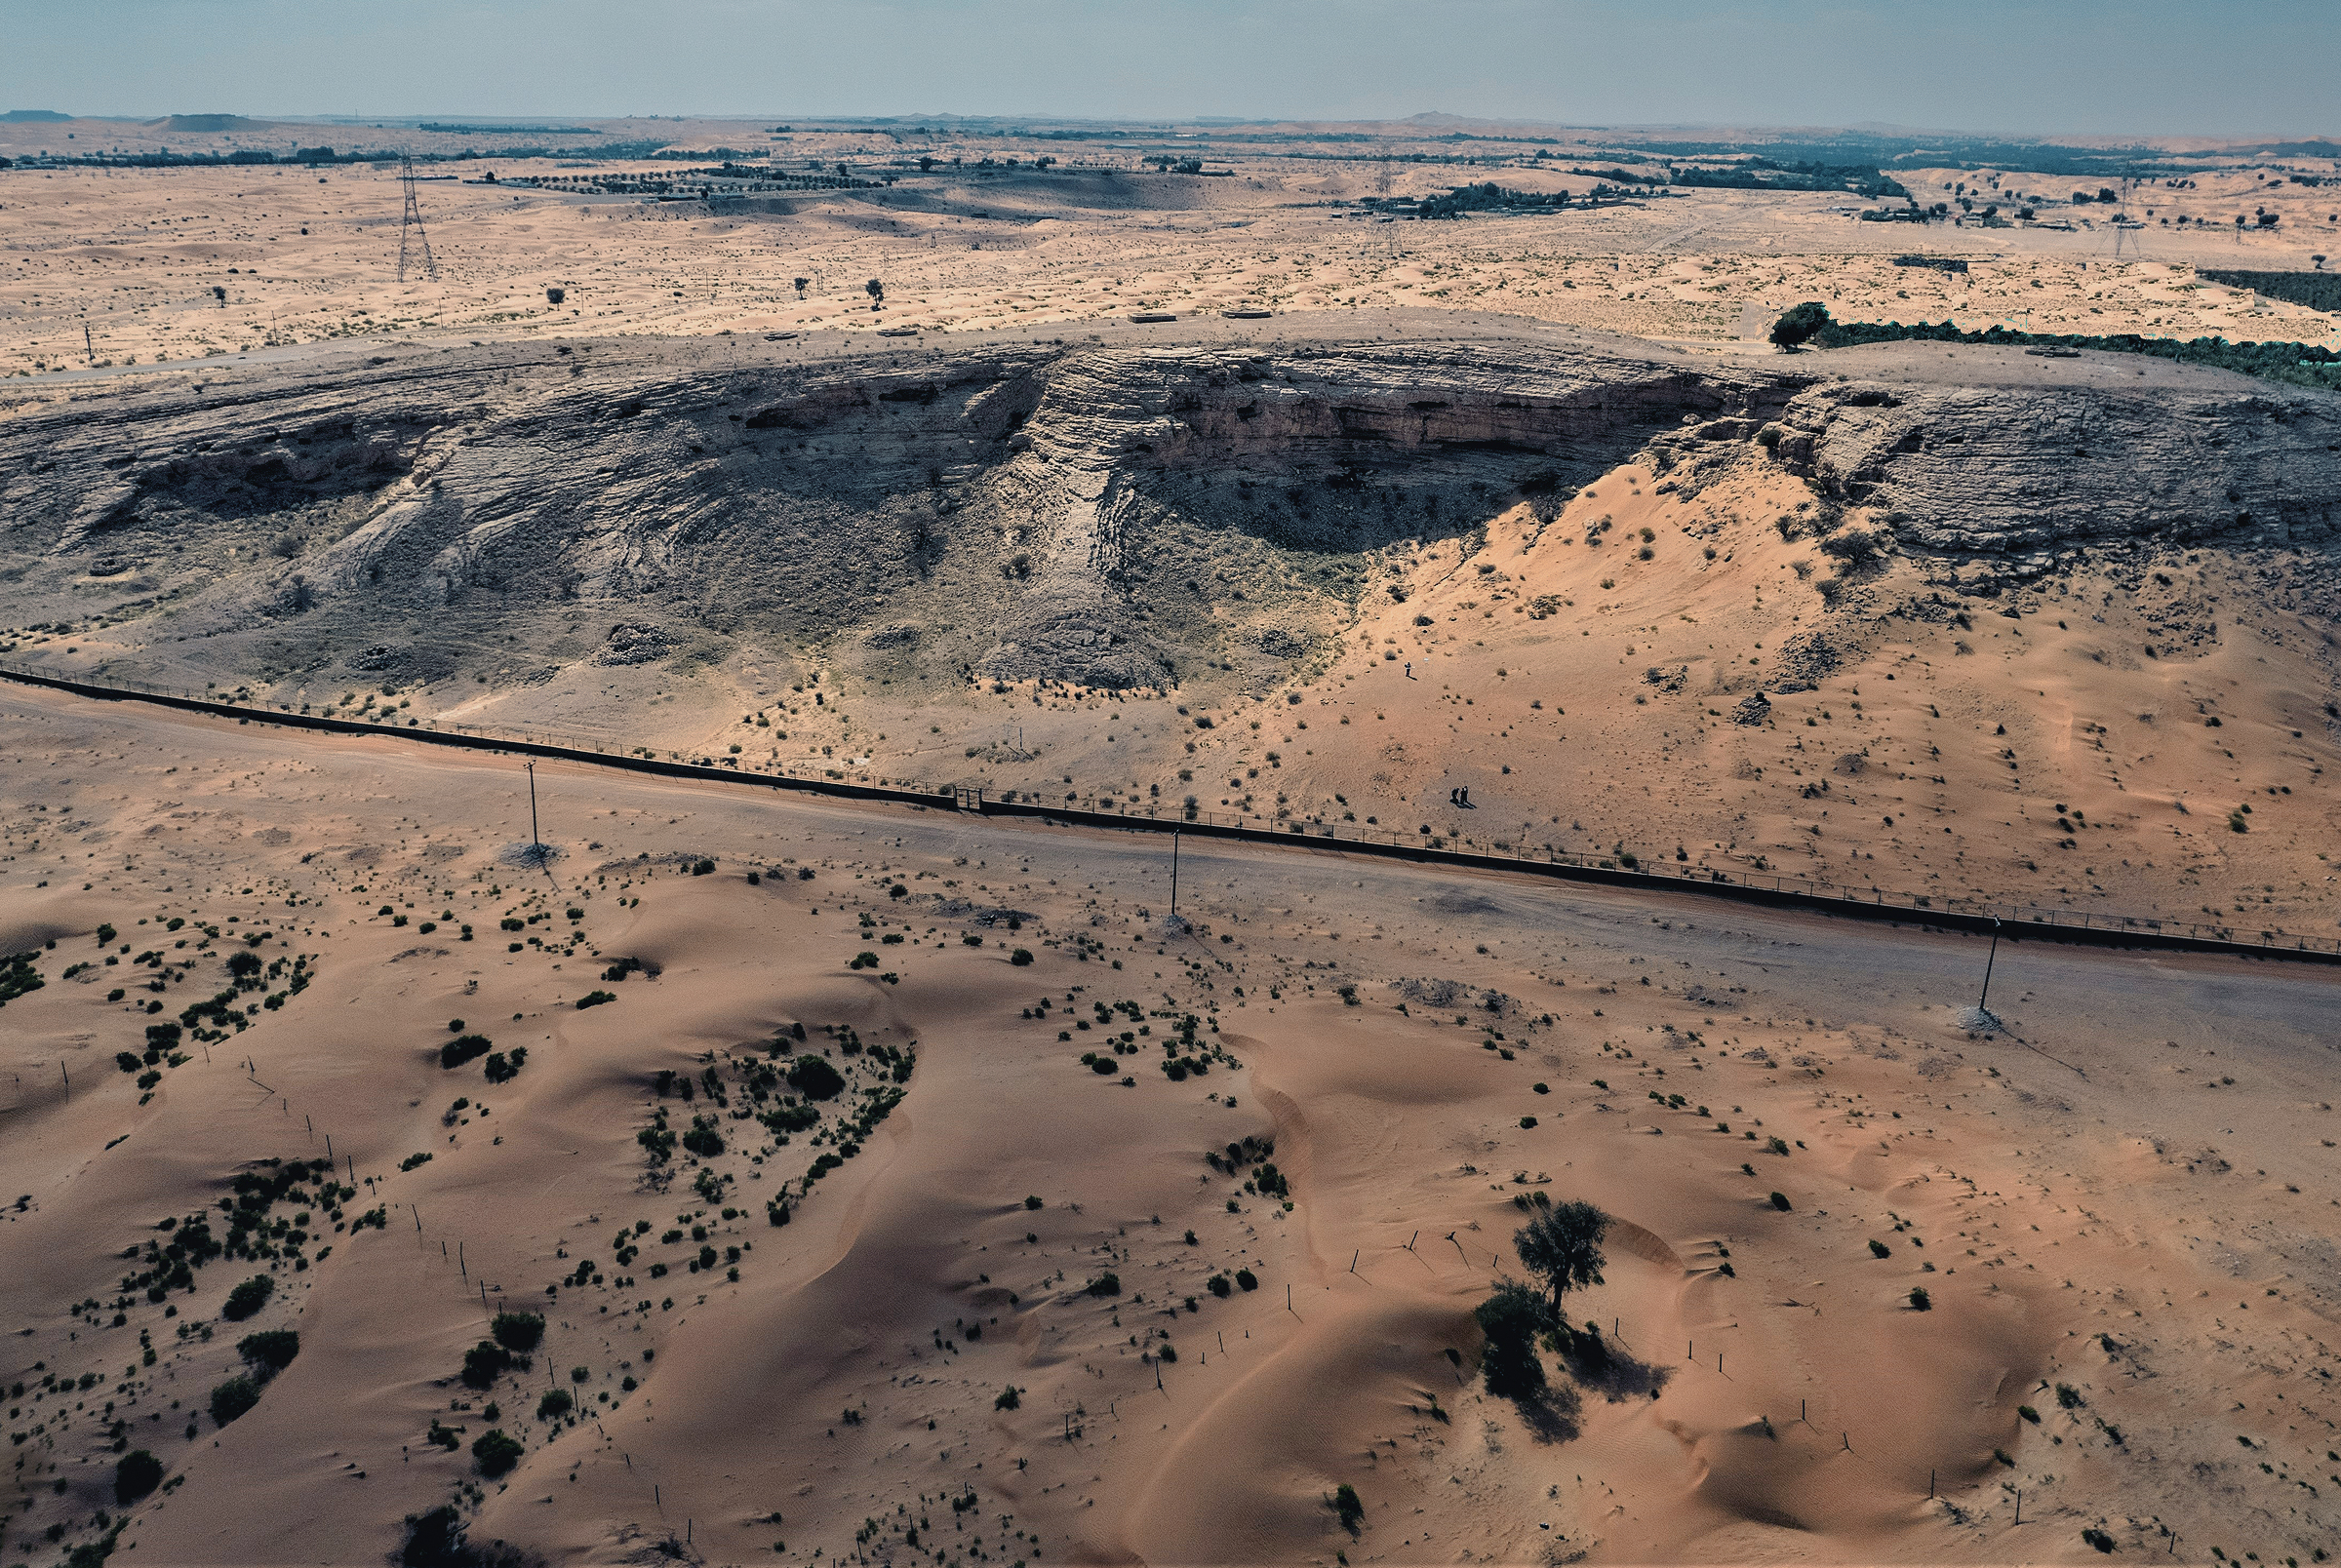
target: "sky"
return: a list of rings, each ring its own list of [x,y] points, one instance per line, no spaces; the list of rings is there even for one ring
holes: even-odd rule
[[[1426,111],[1580,126],[1897,127],[2043,135],[2309,137],[2341,133],[2341,3],[2331,0],[0,0],[0,106],[146,118],[170,113],[561,118],[647,115],[805,117],[956,114],[1157,120],[1202,118],[1393,119]]]

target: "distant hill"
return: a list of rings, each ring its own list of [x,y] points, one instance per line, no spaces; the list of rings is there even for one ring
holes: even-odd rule
[[[221,132],[273,129],[273,123],[230,114],[177,114],[144,122],[148,128],[175,133],[218,133]]]
[[[58,111],[43,109],[17,109],[0,113],[0,123],[65,122],[71,120],[72,116]]]

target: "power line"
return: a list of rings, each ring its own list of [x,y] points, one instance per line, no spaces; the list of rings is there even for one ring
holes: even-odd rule
[[[401,178],[404,189],[400,243],[396,281],[403,284],[406,279],[410,253],[410,236],[419,249],[420,266],[429,279],[437,281],[436,263],[427,237],[417,199],[416,175],[411,158],[401,157]]]

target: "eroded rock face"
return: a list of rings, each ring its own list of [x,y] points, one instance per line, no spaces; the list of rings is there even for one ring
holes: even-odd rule
[[[2221,390],[1903,386],[1836,382],[1808,389],[1788,403],[1778,453],[1793,467],[1840,488],[1847,499],[1887,509],[1903,547],[1954,556],[2044,557],[2076,546],[2135,536],[2187,541],[2225,536],[2275,542],[2325,536],[2341,516],[2341,399],[2271,385],[2260,388],[2239,382]]]
[[[1849,381],[1818,373],[1818,359],[1747,370],[1529,337],[1300,346],[982,346],[739,369],[698,361],[692,343],[502,347],[188,391],[114,390],[0,424],[0,531],[11,565],[0,607],[16,623],[102,610],[131,644],[263,679],[341,664],[417,680],[476,666],[482,647],[524,645],[536,662],[622,664],[712,656],[742,637],[917,682],[1039,677],[1112,687],[1161,685],[1208,660],[1263,682],[1304,671],[1372,579],[1374,551],[1398,540],[1466,534],[1518,499],[1572,490],[1640,451],[1661,456],[1683,481],[1754,444],[1835,498],[1878,509],[1899,547],[1971,575],[2039,570],[2078,545],[2138,535],[2299,540],[2331,529],[2341,480],[2341,399],[2228,378],[2202,387],[2030,386]]]

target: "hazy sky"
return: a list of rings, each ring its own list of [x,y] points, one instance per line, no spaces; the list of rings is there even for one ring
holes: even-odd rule
[[[2023,132],[2314,136],[2341,133],[2341,0],[0,0],[0,106],[149,117],[172,112],[477,116],[1010,114],[1125,117],[1395,118],[1425,110],[1580,124],[1889,125]]]

